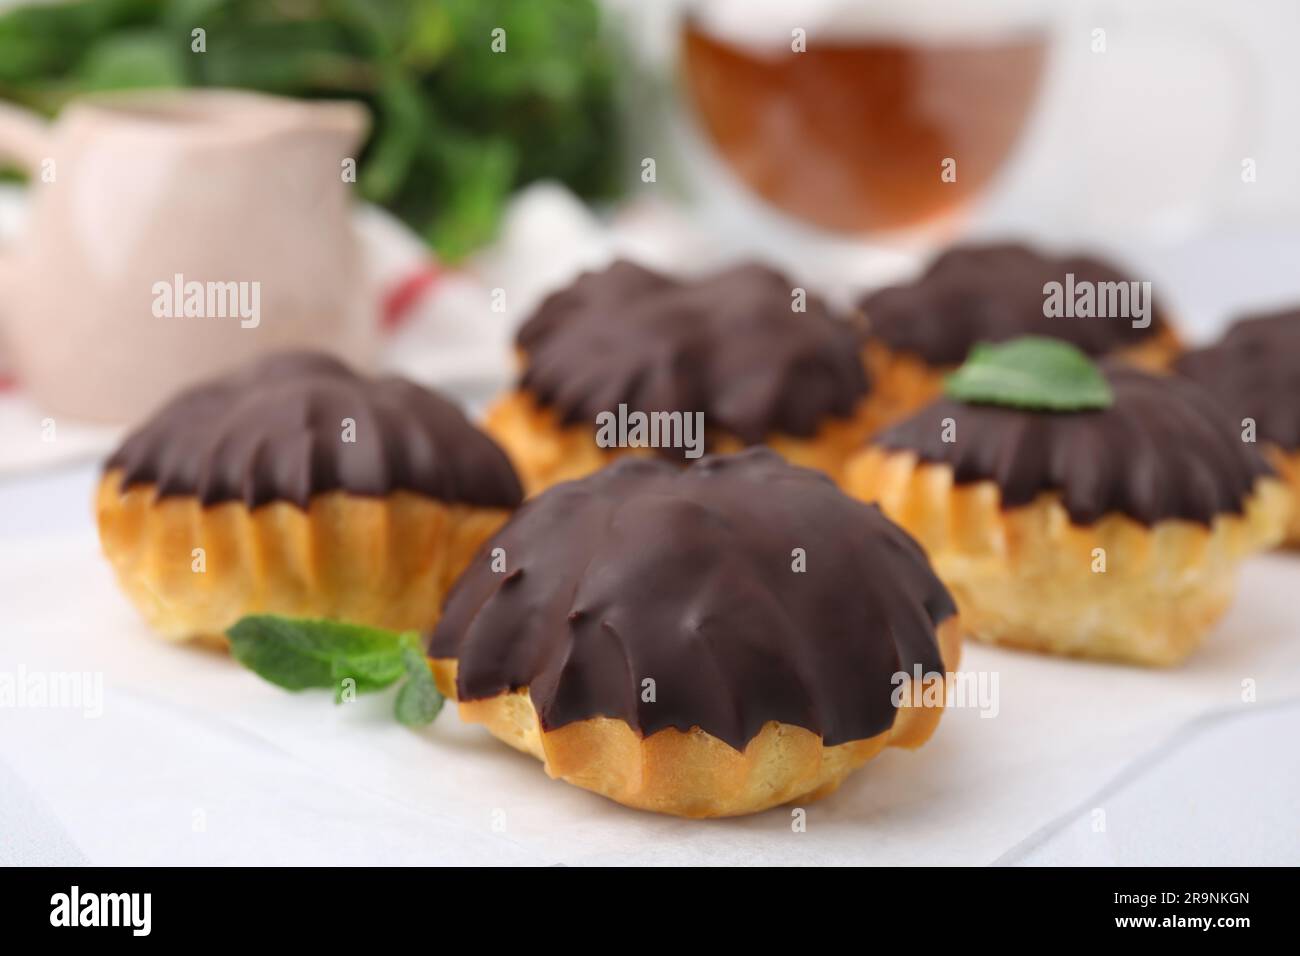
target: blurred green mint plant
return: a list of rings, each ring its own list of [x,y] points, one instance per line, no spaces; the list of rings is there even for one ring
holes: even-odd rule
[[[245,88],[298,98],[356,98],[371,106],[375,128],[360,160],[359,183],[362,195],[392,211],[428,240],[444,260],[455,261],[491,239],[509,194],[520,185],[543,178],[558,179],[586,199],[609,198],[617,192],[620,149],[614,90],[614,58],[603,40],[596,0],[76,0],[16,7],[0,14],[0,96],[50,115],[81,93],[135,88],[209,86]],[[192,30],[204,29],[206,52],[191,52]],[[492,35],[499,28],[506,31],[507,52],[493,52]]]

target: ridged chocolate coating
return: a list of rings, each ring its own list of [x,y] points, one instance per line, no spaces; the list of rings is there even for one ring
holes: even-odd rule
[[[1209,525],[1217,514],[1239,514],[1258,479],[1271,471],[1254,446],[1242,441],[1240,428],[1224,414],[1214,397],[1195,384],[1175,377],[1151,375],[1116,363],[1104,367],[1114,393],[1114,403],[1104,411],[1048,412],[959,402],[945,396],[908,419],[874,437],[871,442],[886,449],[915,451],[922,461],[951,465],[958,484],[991,481],[998,485],[1003,509],[1030,504],[1041,492],[1058,491],[1073,523],[1085,525],[1116,512],[1148,525],[1167,519],[1183,519]],[[955,442],[943,442],[944,419],[955,422]]]
[[[522,500],[521,486],[505,454],[451,403],[430,390],[398,377],[364,378],[325,354],[295,352],[272,355],[225,377],[190,388],[175,397],[125,441],[107,462],[106,469],[122,469],[122,486],[156,483],[158,497],[195,496],[205,505],[240,500],[251,508],[279,499],[306,508],[313,494],[334,490],[379,497],[400,488],[445,502],[511,509]],[[343,442],[343,419],[355,421],[355,442]]]
[[[916,543],[875,508],[845,497],[822,473],[789,465],[768,449],[752,449],[735,455],[706,457],[684,470],[655,459],[624,459],[583,480],[557,485],[526,503],[484,548],[504,548],[507,573],[494,573],[486,556],[472,565],[454,586],[429,645],[432,658],[458,658],[458,697],[475,701],[527,686],[544,730],[599,716],[620,719],[646,737],[664,728],[700,728],[740,750],[772,719],[807,728],[832,745],[873,736],[893,725],[892,677],[898,671],[944,671],[934,626],[954,613],[953,602]],[[794,548],[806,549],[806,572],[791,570]],[[642,701],[642,680],[654,679],[656,701]]]
[[[1177,363],[1175,370],[1207,388],[1237,422],[1248,416],[1256,421],[1257,441],[1272,443],[1289,452],[1300,450],[1300,308],[1243,318],[1234,324],[1219,344],[1186,354]]]
[[[1153,309],[1150,327],[1134,328],[1130,319],[1045,317],[1043,285],[1053,281],[1063,283],[1071,272],[1077,282],[1115,282],[1132,280],[1110,264],[1087,256],[1051,257],[1016,243],[957,246],[940,255],[915,282],[880,289],[859,301],[869,326],[869,335],[893,350],[912,354],[935,366],[954,366],[963,362],[974,345],[983,341],[996,342],[1027,335],[1048,336],[1068,341],[1091,356],[1104,356],[1118,349],[1135,346],[1161,330],[1167,322],[1157,302]]]
[[[597,414],[627,404],[631,411],[703,412],[706,429],[725,431],[752,445],[774,432],[808,438],[828,416],[848,417],[869,386],[858,355],[854,328],[835,317],[818,297],[808,295],[806,312],[792,312],[792,283],[778,273],[759,265],[745,265],[693,282],[665,277],[624,260],[588,274],[546,299],[518,333],[517,342],[527,360],[519,385],[544,404],[557,410],[564,424],[594,424]]]

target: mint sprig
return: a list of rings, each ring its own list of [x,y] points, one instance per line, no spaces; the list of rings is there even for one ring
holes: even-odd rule
[[[945,379],[944,394],[963,402],[998,405],[1033,410],[1056,411],[1079,411],[1101,409],[1111,406],[1114,397],[1109,383],[1095,363],[1078,348],[1061,340],[1037,336],[1027,336],[998,344],[980,344],[975,346],[964,364]]]
[[[398,632],[335,621],[299,619],[268,615],[253,615],[242,618],[227,631],[233,658],[271,683],[293,691],[311,688],[333,688],[339,701],[345,679],[353,679],[358,694],[387,688],[406,675],[395,702],[395,717],[407,726],[418,726],[433,722],[445,702],[435,683],[416,631]]]
[[[395,715],[400,722],[408,726],[421,726],[431,723],[439,714],[445,701],[435,682],[424,653],[419,648],[405,647],[402,656],[409,678],[399,689],[395,703]]]

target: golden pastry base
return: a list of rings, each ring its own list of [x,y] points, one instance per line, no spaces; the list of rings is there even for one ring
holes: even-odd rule
[[[1111,659],[1150,665],[1169,665],[1181,661],[1197,646],[1233,600],[1237,567],[1248,554],[1275,545],[1282,536],[1290,506],[1286,489],[1274,479],[1261,479],[1241,515],[1220,515],[1210,527],[1183,520],[1161,521],[1150,527],[1116,513],[1088,526],[1072,524],[1058,493],[1043,493],[1030,505],[1003,511],[998,487],[990,481],[957,486],[950,466],[920,463],[915,454],[870,447],[854,459],[847,468],[846,491],[862,500],[878,502],[885,513],[917,539],[956,600],[966,633],[982,641],[1064,655]]]
[[[1266,455],[1291,492],[1292,506],[1286,536],[1283,543],[1287,548],[1300,549],[1300,450],[1287,452],[1276,446],[1267,446]]]
[[[528,392],[514,391],[500,398],[488,413],[484,428],[508,454],[529,496],[557,483],[587,476],[626,455],[657,456],[657,450],[646,448],[602,448],[596,444],[596,425],[562,425],[555,410],[540,405]],[[876,428],[869,399],[864,399],[850,419],[828,419],[813,437],[806,439],[778,434],[771,435],[764,443],[795,465],[819,469],[838,481],[845,462]],[[737,437],[709,430],[710,453],[730,453],[742,450],[745,446]]]
[[[542,730],[527,688],[488,699],[458,703],[461,719],[483,725],[500,740],[541,760],[548,775],[634,808],[690,818],[721,817],[748,814],[793,801],[811,802],[832,793],[855,770],[889,746],[917,748],[930,738],[942,714],[942,706],[902,706],[891,729],[872,738],[826,747],[817,733],[771,720],[741,752],[697,727],[685,732],[669,728],[643,738],[622,720],[600,717],[575,722],[551,731]],[[955,670],[960,656],[960,624],[952,617],[936,629],[947,671]],[[448,698],[455,700],[456,659],[435,659],[431,662],[438,685]],[[933,681],[926,682],[942,701],[942,694]]]
[[[380,499],[333,491],[313,497],[306,511],[288,502],[274,502],[250,511],[241,501],[203,507],[194,496],[155,499],[154,485],[138,485],[120,492],[120,473],[112,470],[101,479],[95,502],[102,548],[124,590],[154,629],[170,640],[197,639],[224,645],[224,631],[244,615],[259,613],[334,619],[396,630],[429,629],[437,622],[445,593],[484,542],[508,517],[508,511],[444,503],[400,490]]]

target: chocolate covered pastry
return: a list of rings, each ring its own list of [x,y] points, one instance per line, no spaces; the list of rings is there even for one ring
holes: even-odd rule
[[[1239,430],[1200,387],[1175,377],[1151,374],[1117,362],[1102,367],[1113,400],[1108,407],[1072,411],[1017,407],[942,397],[876,437],[847,467],[846,490],[864,500],[878,501],[885,512],[918,539],[956,599],[966,632],[983,641],[1066,654],[1166,665],[1184,658],[1231,603],[1239,561],[1280,539],[1288,507],[1286,492],[1254,445],[1243,443]]]
[[[1055,257],[1016,243],[957,246],[941,254],[914,282],[883,288],[864,297],[859,304],[867,323],[865,354],[878,416],[888,422],[897,421],[941,394],[943,377],[965,361],[973,346],[981,342],[999,342],[1031,334],[1065,340],[1093,358],[1115,357],[1152,370],[1166,369],[1179,350],[1179,342],[1162,307],[1148,298],[1144,287],[1107,262],[1081,255]],[[1059,283],[1060,315],[1048,314],[1048,284]],[[1102,315],[1118,305],[1126,315]],[[1091,307],[1084,302],[1085,290],[1092,294]]]
[[[1233,325],[1218,344],[1185,354],[1176,365],[1176,371],[1206,387],[1240,427],[1254,438],[1289,487],[1293,503],[1286,545],[1300,548],[1300,310],[1290,310],[1244,318]]]
[[[264,612],[303,617],[329,617],[394,629],[426,629],[436,622],[444,594],[477,548],[521,501],[521,487],[504,453],[449,402],[428,389],[396,377],[367,379],[323,354],[291,353],[272,356],[234,374],[181,392],[127,439],[108,461],[97,493],[97,516],[103,549],[124,589],[154,628],[169,638],[216,638],[243,615]]]
[[[581,480],[555,486],[530,501],[496,534],[454,587],[428,647],[439,686],[458,701],[461,716],[544,762],[549,774],[631,806],[690,817],[734,815],[829,794],[853,770],[888,746],[917,747],[930,736],[942,712],[944,674],[957,664],[959,650],[953,602],[915,543],[873,507],[851,500],[821,473],[790,465],[767,448],[706,458],[685,469],[654,459],[628,459]],[[896,691],[927,684],[937,699],[922,707],[920,697]]]
[[[516,342],[524,365],[517,387],[490,411],[486,426],[509,453],[530,494],[555,482],[585,475],[626,454],[655,455],[681,463],[705,451],[725,452],[767,443],[791,461],[838,474],[844,460],[871,430],[867,379],[858,354],[856,329],[836,317],[816,295],[798,293],[782,275],[757,265],[742,266],[698,280],[676,280],[622,260],[601,271],[587,273],[546,299],[520,330]],[[603,417],[658,416],[672,434],[657,447],[619,445],[600,438]]]

